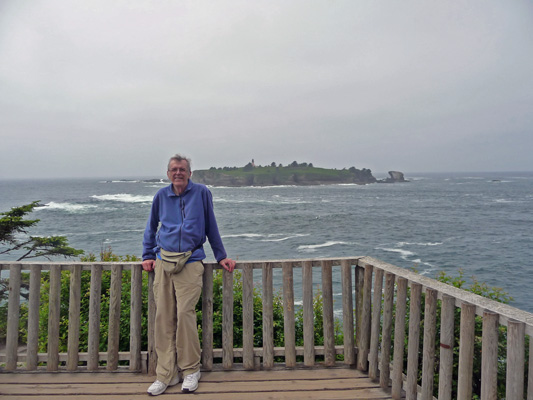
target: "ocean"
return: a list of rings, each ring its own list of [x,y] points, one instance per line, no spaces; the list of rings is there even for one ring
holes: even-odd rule
[[[221,234],[229,256],[240,261],[255,260],[357,256],[368,255],[405,268],[414,268],[420,273],[434,278],[440,270],[456,277],[461,269],[467,278],[474,276],[478,281],[502,288],[514,298],[511,305],[533,313],[533,307],[528,294],[533,288],[533,173],[405,174],[409,182],[392,184],[262,187],[212,187],[215,211]],[[73,247],[97,254],[110,246],[115,254],[142,256],[142,237],[153,194],[166,183],[141,179],[107,179],[13,180],[0,181],[0,213],[38,199],[43,204],[27,217],[41,220],[29,233],[33,235],[65,235]],[[16,260],[16,254],[0,256],[1,260]],[[207,246],[208,261],[214,259],[211,251]]]

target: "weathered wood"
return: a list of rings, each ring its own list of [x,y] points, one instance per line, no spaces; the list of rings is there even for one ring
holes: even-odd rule
[[[385,278],[384,306],[383,317],[382,341],[381,350],[380,375],[380,386],[385,389],[389,387],[390,375],[390,359],[392,340],[393,305],[394,299],[394,288],[395,278],[394,274],[386,273]]]
[[[263,292],[263,368],[272,368],[274,365],[274,357],[273,314],[273,272],[271,263],[265,262],[263,266],[262,276]]]
[[[121,316],[120,311],[121,303],[122,273],[123,267],[120,265],[114,265],[111,271],[110,293],[109,314],[108,350],[107,369],[110,370],[116,370],[118,365],[119,342],[120,328],[120,322]]]
[[[222,322],[222,339],[223,357],[222,364],[225,369],[231,369],[233,365],[233,318],[233,274],[225,269],[223,271],[223,299]]]
[[[148,342],[147,354],[148,360],[148,369],[147,373],[151,376],[156,375],[157,358],[157,354],[155,348],[155,321],[156,307],[155,298],[153,290],[153,285],[155,278],[155,272],[151,270],[148,274],[148,326],[147,330]],[[206,364],[203,364],[204,368],[207,368]],[[205,318],[203,312],[202,317]]]
[[[202,366],[204,370],[210,371],[213,367],[213,288],[214,284],[213,277],[213,267],[209,264],[205,264],[204,266],[202,300]]]
[[[373,266],[366,264],[364,272],[363,297],[361,329],[361,341],[359,342],[358,357],[358,370],[367,371],[368,367],[368,358],[370,342],[371,316],[371,300],[372,282]]]
[[[403,380],[404,360],[403,362],[404,354],[405,328],[406,320],[405,322],[407,301],[407,279],[399,277],[397,281],[396,308],[394,343],[392,381],[391,394],[393,399],[401,399],[403,396],[402,392]]]
[[[9,290],[8,305],[8,319],[6,343],[6,370],[11,371],[16,369],[17,363],[17,356],[19,336],[20,306],[21,271],[21,266],[17,264],[13,264],[10,268],[9,282],[8,286]]]
[[[378,380],[379,362],[379,342],[381,334],[381,320],[383,281],[384,271],[380,269],[375,269],[372,309],[371,330],[370,345],[368,363],[368,374],[371,380]]]
[[[522,400],[524,397],[524,375],[525,353],[525,323],[518,321],[511,320],[508,322],[507,341],[507,364],[506,387],[506,400]]]
[[[243,267],[243,298],[242,300],[243,316],[243,363],[245,369],[254,369],[254,325],[253,292],[253,270],[251,264],[245,264]]]
[[[423,346],[422,386],[421,398],[424,400],[433,400],[433,385],[434,377],[435,355],[436,322],[437,300],[437,291],[427,287],[425,295],[424,329]]]
[[[529,339],[529,354],[528,373],[527,400],[533,400],[533,338],[530,334]],[[527,320],[528,324],[532,324],[533,320]]]
[[[142,314],[142,268],[138,266],[131,269],[131,297],[130,302],[131,306],[130,315],[130,353],[131,351],[130,368],[131,371],[138,371],[142,369],[141,360],[141,348],[142,326],[142,322],[141,318]]]
[[[354,365],[356,361],[354,349],[355,345],[354,340],[354,316],[353,312],[354,308],[352,292],[352,273],[351,262],[347,260],[342,260],[341,263],[342,300],[343,320],[343,333],[344,355],[344,362],[348,365]]]
[[[89,359],[87,365],[88,370],[97,370],[99,361],[100,320],[101,289],[102,275],[102,266],[99,264],[94,264],[91,274],[89,309],[89,322],[88,349]]]
[[[37,362],[39,330],[40,293],[41,283],[41,269],[40,265],[32,265],[30,268],[30,280],[28,310],[28,328],[27,351],[26,369],[31,371],[37,369]]]
[[[482,341],[481,387],[481,400],[497,400],[497,386],[498,364],[498,314],[488,311],[486,311],[483,316]]]
[[[59,364],[59,338],[60,316],[60,296],[61,286],[60,282],[61,276],[61,265],[53,265],[50,269],[50,281],[49,304],[48,329],[48,354],[47,371],[57,371]]]
[[[418,361],[419,351],[420,332],[421,304],[421,297],[422,285],[415,283],[411,283],[410,299],[408,343],[407,366],[407,379],[405,391],[407,400],[413,400],[417,398]]]
[[[363,314],[364,292],[364,268],[358,264],[357,264],[355,268],[355,287],[356,307],[355,312],[356,316],[355,321],[356,349],[357,347],[357,360],[359,359],[361,352],[362,344],[362,333],[361,335],[362,328]]]
[[[69,288],[69,317],[68,336],[67,351],[68,355],[67,366],[67,371],[74,371],[78,370],[79,356],[80,325],[81,325],[80,317],[81,303],[81,287],[82,265],[74,265],[70,271]]]
[[[335,361],[334,315],[333,304],[332,268],[331,261],[323,261],[322,263],[323,311],[323,332],[325,353],[324,358],[324,365],[329,366],[334,365]]]
[[[472,396],[473,357],[474,353],[475,325],[475,305],[466,303],[462,303],[461,308],[460,333],[459,360],[458,377],[458,400],[471,400]]]
[[[309,261],[304,261],[302,267],[302,280],[303,302],[303,321],[304,325],[303,329],[304,349],[304,366],[313,366],[315,363],[314,330],[314,320],[313,297],[313,276],[312,263]]]
[[[294,367],[296,364],[295,341],[295,323],[294,300],[294,289],[293,266],[291,262],[283,263],[282,269],[283,283],[283,300],[284,322],[285,357],[285,363],[286,367]]]
[[[455,339],[454,334],[455,299],[451,296],[445,294],[442,299],[441,308],[441,321],[440,344],[439,383],[439,392],[438,396],[439,400],[451,400],[452,396],[453,364],[453,352]]]

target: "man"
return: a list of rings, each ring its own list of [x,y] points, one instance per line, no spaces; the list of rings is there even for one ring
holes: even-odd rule
[[[233,271],[236,262],[227,257],[218,229],[214,213],[211,193],[206,186],[194,183],[190,180],[192,174],[190,159],[177,154],[169,159],[167,175],[172,184],[159,190],[154,197],[143,240],[143,259],[142,266],[145,271],[155,271],[154,294],[156,305],[155,330],[155,346],[158,359],[156,370],[157,376],[156,380],[147,390],[150,395],[161,395],[168,387],[180,383],[179,373],[183,374],[184,380],[182,386],[182,392],[193,392],[197,389],[200,376],[200,362],[201,352],[197,328],[195,307],[202,291],[202,277],[204,269],[202,261],[206,257],[203,246],[207,238],[218,263],[229,272]],[[178,253],[191,251],[191,256],[181,271],[176,273],[167,272],[163,267],[160,251]]]

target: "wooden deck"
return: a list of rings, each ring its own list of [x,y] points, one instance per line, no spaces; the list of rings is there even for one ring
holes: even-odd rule
[[[379,383],[373,382],[364,374],[357,370],[345,368],[331,368],[323,369],[309,369],[258,371],[220,371],[203,373],[198,390],[193,394],[181,394],[181,384],[170,388],[160,397],[164,399],[179,394],[182,399],[193,398],[197,400],[206,399],[227,400],[254,399],[392,399],[391,395],[380,388]],[[153,398],[145,392],[155,377],[143,374],[124,372],[92,372],[26,373],[0,373],[0,399],[21,400],[92,400],[96,399],[117,400],[131,400]]]

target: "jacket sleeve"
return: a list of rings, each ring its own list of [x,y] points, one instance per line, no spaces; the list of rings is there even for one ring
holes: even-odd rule
[[[153,200],[149,216],[145,230],[143,238],[143,252],[142,257],[143,261],[147,259],[156,259],[156,252],[155,250],[157,246],[156,237],[157,230],[159,223],[159,205],[157,193]]]
[[[208,239],[216,260],[219,262],[224,259],[228,257],[224,247],[218,228],[214,212],[212,196],[211,192],[207,190],[205,198],[205,203],[206,235]]]

